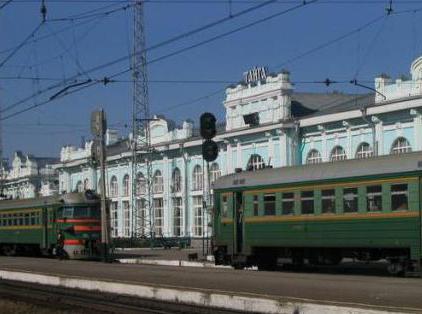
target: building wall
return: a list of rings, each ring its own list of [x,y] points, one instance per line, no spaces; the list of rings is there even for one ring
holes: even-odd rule
[[[367,108],[353,108],[349,110],[316,114],[294,119],[291,114],[291,96],[293,92],[288,73],[284,72],[277,75],[261,78],[258,82],[238,85],[227,89],[224,103],[227,121],[225,132],[217,135],[215,140],[219,146],[219,156],[215,162],[223,175],[233,173],[237,167],[245,171],[252,156],[260,156],[265,164],[275,167],[282,167],[308,163],[308,154],[313,150],[318,151],[321,157],[319,162],[329,162],[334,148],[339,146],[343,148],[347,159],[356,158],[358,149],[362,143],[367,143],[372,154],[384,155],[392,153],[392,145],[399,138],[405,138],[413,151],[422,149],[422,99],[416,88],[408,98],[396,98],[403,96],[408,85],[398,82],[394,86],[386,81],[375,80],[376,88],[387,93],[386,99],[376,98],[376,104]],[[157,152],[153,155],[152,172],[160,171],[163,177],[164,192],[151,194],[151,199],[162,198],[164,215],[162,232],[163,236],[174,236],[174,198],[181,198],[182,226],[180,236],[197,237],[203,235],[195,233],[195,201],[199,197],[205,197],[206,184],[204,189],[197,191],[193,189],[193,174],[195,167],[205,168],[201,155],[201,140],[192,136],[192,124],[185,122],[181,129],[171,129],[165,120],[154,121],[152,141]],[[61,163],[57,165],[60,175],[60,190],[69,192],[77,189],[86,179],[90,183],[89,187],[98,191],[99,172],[90,161],[90,142],[82,150],[68,147],[62,148]],[[110,196],[110,183],[113,177],[117,178],[118,188],[118,195],[110,197],[112,202],[117,204],[117,219],[113,234],[116,237],[126,237],[124,204],[128,201],[131,209],[132,187],[129,188],[129,195],[123,196],[123,180],[126,174],[132,180],[130,150],[123,151],[109,155],[107,161],[107,192]],[[179,168],[182,179],[182,188],[180,192],[172,192],[172,175],[175,168]],[[246,125],[243,116],[257,112],[259,119],[259,125]],[[113,141],[108,144],[115,146],[118,142],[116,132],[111,132]],[[422,76],[412,75],[414,85],[418,84]],[[140,165],[138,170],[146,174],[145,165]],[[418,66],[413,66],[413,71],[420,73]],[[213,231],[208,228],[208,236]],[[206,219],[205,225],[210,221]]]

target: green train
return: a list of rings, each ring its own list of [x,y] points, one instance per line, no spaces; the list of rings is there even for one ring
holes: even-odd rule
[[[63,246],[62,253],[66,258],[75,259],[89,259],[98,257],[100,253],[101,228],[100,213],[100,198],[90,190],[82,193],[69,193],[55,196],[30,199],[8,200],[0,200],[0,253],[7,255],[53,255],[57,253],[58,236],[61,232]]]
[[[359,260],[370,261],[385,259],[389,262],[388,270],[395,275],[407,271],[420,271],[422,244],[421,212],[422,174],[422,152],[405,154],[323,163],[236,173],[222,177],[214,183],[214,256],[217,264],[230,264],[236,267],[247,265],[257,265],[261,268],[271,268],[278,264],[338,264],[345,258],[354,258]]]

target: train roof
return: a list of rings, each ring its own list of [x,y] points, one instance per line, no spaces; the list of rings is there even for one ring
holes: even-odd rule
[[[422,152],[409,153],[394,155],[389,155],[364,159],[356,159],[305,165],[276,168],[270,168],[254,171],[244,171],[221,177],[214,183],[213,188],[216,190],[260,186],[265,186],[279,184],[289,184],[306,182],[310,181],[333,180],[347,178],[355,178],[375,175],[391,175],[401,173],[408,173],[418,171],[422,171]]]
[[[39,207],[56,205],[63,204],[67,204],[98,203],[99,199],[98,195],[90,191],[79,193],[75,192],[52,196],[35,198],[23,199],[0,200],[0,210],[7,210],[21,208]]]

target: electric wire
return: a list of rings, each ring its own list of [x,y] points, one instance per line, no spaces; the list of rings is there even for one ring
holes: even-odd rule
[[[12,2],[14,0],[7,0],[3,2],[0,6],[0,11],[2,9]]]
[[[95,21],[99,18],[104,18],[109,16],[114,13],[126,10],[133,5],[126,5],[116,9],[101,13],[93,14],[80,17],[74,15],[66,18],[50,19],[45,22],[53,22],[64,21],[73,22],[81,19],[84,20],[76,24],[72,24],[69,26],[64,27],[58,30],[54,34],[44,35],[34,39],[40,41],[47,39],[53,36],[66,31]],[[19,47],[19,49],[28,43],[24,43],[17,46],[8,48],[0,51],[0,54],[6,53],[10,51],[14,51],[15,49]],[[87,11],[92,12],[93,10]],[[105,6],[108,7],[110,6]],[[83,14],[85,13],[80,13]]]
[[[18,45],[11,51],[11,53],[6,56],[0,63],[0,68],[1,68],[26,44],[39,30],[44,23],[45,22],[40,22],[34,30]]]
[[[226,17],[207,24],[194,29],[172,37],[164,41],[154,45],[145,49],[145,53],[146,52],[156,49],[177,41],[188,37],[221,24],[225,22],[249,13],[250,13],[274,2],[274,0],[270,0],[260,4],[247,9],[241,11],[235,14],[231,18]],[[99,70],[119,63],[128,59],[130,60],[135,54],[131,53],[123,57],[113,60],[101,65],[96,66],[84,72],[88,74]],[[59,87],[67,83],[74,84],[79,75],[74,75],[65,82],[56,84],[48,87],[36,95],[42,94],[51,90]],[[35,95],[31,95],[3,108],[0,112],[4,112],[24,103],[33,97]],[[130,69],[117,74],[121,75],[130,71]],[[307,4],[305,1],[299,6],[301,7]],[[297,6],[293,8],[300,7]],[[175,55],[174,53],[171,55]]]

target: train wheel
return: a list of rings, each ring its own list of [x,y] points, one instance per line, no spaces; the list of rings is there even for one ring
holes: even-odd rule
[[[403,263],[401,263],[397,261],[391,261],[387,268],[388,272],[392,275],[397,276],[403,275],[405,271],[405,267],[404,267]]]
[[[3,246],[2,250],[4,255],[7,256],[12,256],[16,255],[16,248],[11,246]]]

